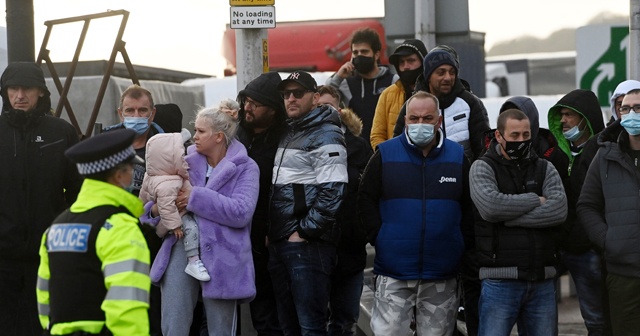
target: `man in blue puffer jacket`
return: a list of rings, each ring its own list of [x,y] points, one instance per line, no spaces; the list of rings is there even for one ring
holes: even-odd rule
[[[472,204],[469,193],[468,178],[469,165],[462,146],[445,138],[441,127],[442,119],[437,98],[432,94],[422,91],[415,94],[407,102],[406,125],[404,134],[379,144],[378,149],[368,164],[361,181],[358,200],[358,212],[370,242],[376,249],[374,271],[376,275],[375,298],[371,321],[372,332],[377,335],[400,335],[408,333],[411,318],[415,313],[416,329],[419,335],[451,335],[456,326],[456,314],[459,306],[458,283],[457,277],[465,246],[464,237],[470,238],[467,232],[472,232]]]

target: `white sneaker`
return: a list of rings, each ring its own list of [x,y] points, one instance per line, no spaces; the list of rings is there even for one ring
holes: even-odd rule
[[[193,262],[189,262],[185,269],[185,272],[190,275],[196,279],[200,281],[208,281],[210,280],[210,276],[207,270],[203,264],[201,260],[198,260]]]

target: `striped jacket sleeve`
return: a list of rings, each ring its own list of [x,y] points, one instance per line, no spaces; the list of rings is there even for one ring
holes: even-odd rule
[[[40,258],[40,262],[37,275],[36,295],[38,306],[39,319],[43,329],[48,329],[49,325],[49,285],[50,274],[48,254],[46,247],[46,237],[48,230],[42,236],[39,252]]]
[[[150,282],[149,274],[150,254],[145,240],[135,220],[128,215],[120,213],[111,217],[108,221],[114,225],[108,228],[103,227],[98,235],[96,242],[96,253],[102,264],[105,286],[108,291],[101,307],[105,313],[106,325],[113,335],[149,335],[148,317]]]

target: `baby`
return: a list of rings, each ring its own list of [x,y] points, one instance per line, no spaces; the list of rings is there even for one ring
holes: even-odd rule
[[[173,232],[179,240],[183,238],[184,247],[187,257],[186,273],[201,281],[210,281],[210,276],[200,258],[199,251],[199,232],[196,220],[191,213],[185,211],[179,212],[176,203],[176,198],[181,189],[191,189],[188,173],[188,165],[184,159],[185,149],[183,144],[191,138],[191,134],[185,129],[180,133],[169,133],[157,134],[149,139],[146,146],[146,171],[139,196],[143,203],[154,201],[157,205],[161,219],[156,229],[156,233],[162,238],[167,232]]]

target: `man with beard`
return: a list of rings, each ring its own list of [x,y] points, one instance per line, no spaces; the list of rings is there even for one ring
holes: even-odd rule
[[[277,88],[281,81],[280,76],[276,71],[262,74],[250,82],[238,95],[237,100],[240,104],[240,126],[236,137],[246,146],[248,154],[258,165],[260,172],[260,187],[257,205],[253,217],[251,230],[252,250],[255,272],[256,297],[250,304],[250,310],[253,325],[259,335],[283,335],[279,324],[275,299],[272,282],[267,267],[269,256],[266,239],[269,221],[268,215],[269,197],[274,160],[281,136],[284,131],[286,115],[283,100]]]
[[[459,65],[455,57],[453,48],[446,46],[438,46],[428,53],[423,62],[424,71],[423,77],[418,79],[415,91],[423,90],[433,94],[438,98],[443,117],[442,127],[446,138],[462,144],[471,163],[484,152],[484,133],[490,129],[487,112],[481,100],[467,89],[459,77]],[[394,130],[394,136],[401,134],[405,125],[404,118],[406,111],[404,105],[399,115]]]
[[[375,149],[378,144],[393,137],[393,130],[399,113],[406,100],[411,96],[414,90],[416,81],[423,71],[423,60],[427,53],[427,49],[422,41],[414,39],[408,39],[398,46],[390,57],[390,62],[395,67],[400,79],[385,89],[380,96],[374,115],[370,139],[371,146]]]
[[[362,137],[369,142],[376,105],[381,93],[398,79],[398,76],[391,73],[388,67],[379,65],[382,46],[378,33],[369,27],[354,31],[351,41],[351,47],[352,59],[341,66],[339,70],[327,80],[326,84],[334,87],[340,90],[344,105],[354,111],[363,121]]]

